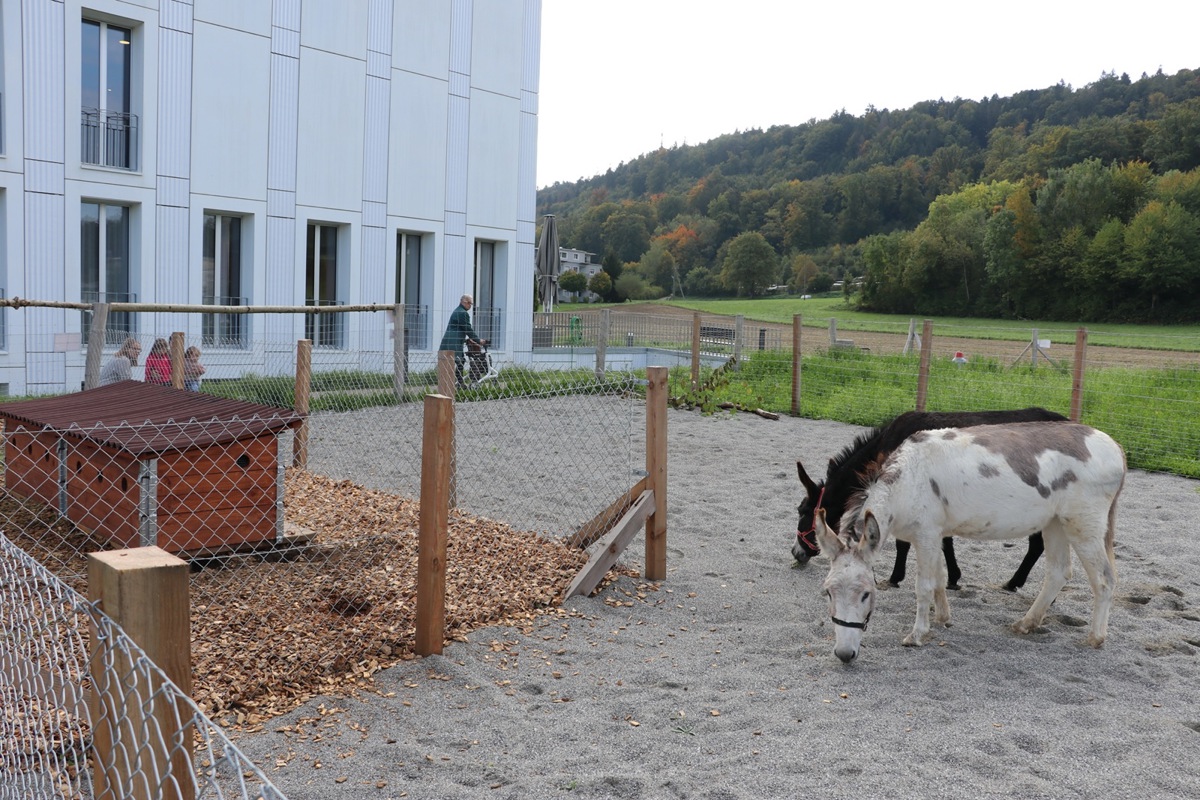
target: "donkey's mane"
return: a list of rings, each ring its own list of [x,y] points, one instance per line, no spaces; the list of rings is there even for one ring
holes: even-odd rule
[[[879,455],[886,426],[880,426],[859,435],[836,456],[830,459],[826,480],[827,485],[837,480],[862,475],[869,469],[871,464]]]

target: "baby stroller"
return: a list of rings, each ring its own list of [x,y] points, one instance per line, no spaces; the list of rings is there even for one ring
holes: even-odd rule
[[[465,388],[474,388],[487,381],[498,377],[498,371],[493,365],[488,350],[489,341],[485,339],[477,343],[471,340],[467,340],[468,375]]]

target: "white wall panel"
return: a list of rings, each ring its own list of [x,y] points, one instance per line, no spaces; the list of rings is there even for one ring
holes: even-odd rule
[[[181,178],[187,177],[190,173],[191,155],[192,77],[192,35],[178,31],[163,29],[159,35],[158,129],[157,164],[158,174]]]
[[[298,273],[302,278],[303,272],[298,269],[295,250],[295,235],[296,223],[294,219],[269,216],[267,220],[267,259],[263,297],[266,305],[286,305],[294,302],[296,294],[295,287]]]
[[[188,257],[189,249],[189,216],[187,208],[158,205],[157,210],[154,256],[154,263],[146,267],[154,273],[154,298],[157,302],[180,303],[188,302],[189,267]],[[175,318],[170,322],[160,315],[158,322],[171,325],[170,331],[184,330],[185,318]]]
[[[445,81],[403,72],[393,72],[391,87],[389,153],[388,166],[388,201],[390,214],[440,221],[444,215],[447,180],[446,169],[446,152],[448,113],[448,100]]]
[[[476,2],[473,7],[472,46],[470,69],[473,87],[513,97],[519,97],[523,79],[524,0],[487,0],[487,2]]]
[[[272,17],[272,26],[298,32],[300,29],[302,4],[301,0],[271,0],[270,4]],[[244,0],[230,0],[230,2],[244,2]]]
[[[366,77],[366,108],[364,118],[364,143],[363,198],[370,201],[387,202],[388,161],[390,122],[390,81],[378,78]]]
[[[161,28],[189,34],[192,32],[193,16],[193,5],[191,0],[161,0],[159,7],[159,24]]]
[[[262,200],[266,198],[268,159],[268,142],[272,120],[270,115],[275,106],[263,101],[273,94],[270,40],[262,36],[197,22],[194,37],[195,88],[192,99],[194,136],[191,145],[193,192]],[[271,142],[272,150],[279,145],[281,157],[291,150],[286,135],[281,143]],[[287,58],[275,57],[284,63],[285,74]]]
[[[391,299],[386,294],[386,269],[389,263],[387,248],[387,230],[381,227],[363,227],[362,235],[361,268],[358,275],[353,279],[351,287],[351,296],[357,298],[354,302],[367,303],[388,303]]]
[[[303,0],[301,20],[301,47],[317,49],[329,53],[365,61],[366,54],[369,0],[338,0],[334,3],[327,0]]]
[[[448,99],[448,105],[445,158],[446,168],[446,198],[445,207],[447,211],[467,212],[467,195],[468,151],[470,129],[471,107],[467,99],[451,95]]]
[[[541,22],[541,0],[522,0],[524,5],[522,39],[523,43],[521,88],[527,92],[532,93],[535,102],[531,112],[536,113],[536,97],[540,86]]]
[[[63,195],[46,194],[26,192],[24,197],[25,239],[25,290],[30,298],[66,300],[64,263],[65,201]]]
[[[537,118],[533,115],[522,113],[519,119],[519,132],[516,217],[518,224],[527,221],[533,221],[536,214],[536,194]]]
[[[391,51],[393,16],[393,0],[368,0],[367,39],[366,47],[368,51],[372,51],[390,56]]]
[[[59,194],[63,193],[64,183],[64,164],[60,161],[48,161],[25,159],[25,170],[26,190],[32,192]]]
[[[452,5],[447,2],[432,3],[427,0],[396,0],[393,17],[392,64],[394,68],[436,78],[444,79],[449,70],[451,15]]]
[[[517,215],[517,197],[520,131],[519,101],[515,98],[476,91],[472,97],[470,115],[470,139],[468,160],[467,209],[469,223],[473,225],[513,229]]]
[[[304,47],[300,61],[300,101],[297,134],[297,204],[318,207],[357,211],[361,210],[364,141],[363,124],[365,109],[365,62]]]
[[[299,101],[299,59],[273,53],[271,57],[270,84],[268,163],[268,188],[294,192],[296,185],[296,162],[297,128]]]
[[[39,0],[25,0],[22,5],[23,55],[22,73],[25,104],[22,113],[25,157],[46,161],[63,161],[65,151],[64,136],[66,113],[65,89],[64,8],[62,3]],[[78,125],[79,109],[75,108],[73,117]],[[5,19],[6,27],[16,21]]]
[[[194,17],[197,22],[206,22],[270,38],[272,21],[272,7],[281,4],[277,2],[249,2],[245,0],[194,0]]]
[[[450,57],[449,68],[451,72],[457,72],[467,75],[471,74],[472,20],[472,0],[451,0],[452,6],[452,11],[450,31]]]

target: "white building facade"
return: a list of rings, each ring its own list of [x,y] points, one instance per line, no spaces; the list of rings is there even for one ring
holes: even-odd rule
[[[0,16],[0,286],[5,296],[36,300],[269,306],[406,304],[412,348],[435,350],[448,315],[464,292],[476,295],[476,324],[504,349],[528,348],[532,313],[540,0],[2,0]],[[206,360],[244,364],[310,337],[315,354],[388,346],[386,315],[310,317],[155,312],[110,318],[109,349],[127,333],[146,340],[178,331],[205,348]],[[0,380],[13,396],[77,389],[83,377],[89,314],[75,309],[4,309]]]

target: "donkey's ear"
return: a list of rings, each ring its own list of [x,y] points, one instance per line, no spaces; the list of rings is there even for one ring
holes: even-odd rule
[[[818,508],[814,516],[814,530],[820,551],[826,553],[831,560],[847,548],[836,532],[826,524],[824,508]]]
[[[808,476],[799,460],[797,460],[796,465],[799,479],[802,484],[809,494],[811,496],[818,494],[818,489],[815,483]]]
[[[859,549],[866,551],[867,557],[872,557],[880,550],[883,540],[883,536],[881,530],[875,517],[870,511],[867,511],[864,520],[864,537],[859,543]]]

